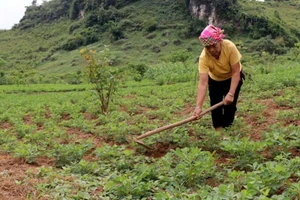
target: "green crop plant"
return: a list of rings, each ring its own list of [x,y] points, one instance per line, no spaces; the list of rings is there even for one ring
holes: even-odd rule
[[[245,172],[243,171],[233,170],[229,169],[228,172],[228,177],[227,181],[228,183],[232,183],[234,186],[235,190],[240,191],[243,189],[243,185],[245,184],[246,180],[245,176]]]
[[[12,152],[14,150],[15,146],[18,141],[18,138],[16,136],[9,134],[11,132],[8,130],[0,130],[0,152]]]
[[[296,122],[300,121],[300,113],[299,111],[294,109],[289,109],[291,110],[281,110],[276,112],[276,119],[278,120],[282,120],[288,123],[293,122],[298,123]]]
[[[17,138],[14,136],[10,134],[9,135],[10,131],[8,130],[0,130],[0,145],[7,144],[8,144],[14,141],[17,141]]]
[[[48,134],[48,132],[43,130],[42,131],[38,131],[34,133],[25,135],[22,139],[24,143],[36,144],[37,145],[45,147],[50,145],[49,144],[52,142],[53,138],[53,134]]]
[[[210,190],[201,190],[199,191],[199,195],[200,199],[224,199],[228,200],[239,199],[237,193],[236,195],[235,188],[233,184],[220,184],[219,186],[214,188]]]
[[[195,136],[199,138],[197,142],[198,143],[198,147],[208,151],[214,151],[221,150],[221,147],[220,142],[222,142],[222,137],[220,132],[217,132],[212,129],[209,127],[202,125],[204,126],[197,127],[197,129],[195,129],[196,134],[197,135]]]
[[[112,158],[117,158],[121,156],[121,151],[119,151],[120,147],[116,146],[118,145],[110,146],[107,144],[103,144],[103,146],[99,148],[97,148],[94,152],[96,156],[102,160],[104,160]],[[121,149],[123,149],[122,147]]]
[[[155,141],[160,143],[160,144],[168,146],[169,145],[174,145],[180,148],[181,147],[186,147],[193,144],[193,141],[190,139],[188,129],[187,127],[178,127],[168,131],[162,132],[161,135],[156,136],[153,136],[153,140],[157,140]]]
[[[61,167],[72,164],[73,163],[79,162],[83,157],[86,152],[92,148],[92,144],[90,143],[85,143],[83,144],[78,144],[80,145],[72,144],[61,144],[55,145],[55,150],[54,148],[53,156],[55,159],[55,163],[57,167]]]
[[[230,138],[230,140],[226,140],[221,142],[220,144],[222,149],[227,152],[235,158],[235,167],[244,168],[248,168],[248,164],[250,164],[256,162],[260,163],[263,159],[260,153],[267,148],[267,143],[262,141],[253,141],[248,138],[240,138],[242,139],[234,138]]]
[[[34,125],[30,125],[22,123],[18,124],[15,125],[15,130],[18,138],[21,139],[28,134],[33,134],[35,131],[36,133],[37,127],[34,123]]]
[[[278,155],[282,153],[289,153],[291,149],[295,147],[297,148],[299,146],[300,142],[299,138],[300,132],[298,127],[293,125],[285,127],[282,127],[278,125],[273,125],[275,126],[272,126],[270,131],[264,134],[263,138],[267,145],[268,145],[268,149],[271,154],[275,156],[276,155]]]
[[[126,121],[121,122],[121,121],[117,122],[114,122],[106,124],[106,125],[104,128],[95,130],[94,132],[99,136],[100,136],[105,140],[108,142],[110,141],[114,141],[119,144],[123,144],[126,143],[127,140],[126,139],[128,135],[133,129],[131,129],[130,125],[129,127]],[[136,127],[135,128],[136,130]]]
[[[177,149],[170,152],[159,162],[160,166],[157,173],[160,173],[161,181],[165,180],[169,184],[178,187],[182,186],[190,188],[195,188],[199,185],[203,184],[204,180],[210,177],[214,177],[215,171],[216,169],[214,163],[215,159],[211,153],[207,151],[202,151],[199,149],[194,147],[190,148],[186,148],[181,149],[177,148]]]
[[[283,198],[290,199],[296,199],[300,197],[300,183],[298,182],[294,183],[291,183],[287,189],[283,193],[281,196],[283,196]]]
[[[247,191],[252,193],[252,195],[256,195],[261,194],[268,196],[270,195],[274,195],[277,191],[279,189],[285,186],[287,183],[288,178],[294,173],[290,170],[290,163],[271,161],[272,162],[267,162],[263,164],[253,163],[252,167],[253,171],[246,174],[246,185],[244,185]]]
[[[39,149],[37,145],[33,144],[28,144],[20,143],[20,142],[16,144],[16,148],[13,151],[13,156],[17,158],[21,158],[25,160],[25,162],[30,163],[34,163],[36,162],[36,158],[40,155],[41,155],[41,151]]]
[[[87,174],[99,175],[99,167],[97,162],[89,162],[84,160],[80,160],[80,162],[76,163],[73,165],[69,166],[70,172],[72,173],[84,175]]]
[[[113,174],[110,179],[111,180],[108,180],[104,187],[105,192],[100,196],[102,197],[106,197],[110,199],[143,199],[151,195],[151,193],[153,185],[153,181],[143,181],[144,175],[144,174],[137,175],[133,176],[131,176],[128,174],[121,175],[117,175],[117,176]]]
[[[279,106],[283,106],[292,108],[296,107],[297,109],[300,105],[300,101],[298,97],[299,95],[299,94],[296,89],[292,88],[288,88],[284,90],[280,96],[276,96],[274,99],[274,100]]]

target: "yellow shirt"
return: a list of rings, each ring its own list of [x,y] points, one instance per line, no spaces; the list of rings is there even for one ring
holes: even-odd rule
[[[213,80],[220,81],[226,80],[232,77],[232,73],[231,66],[236,63],[240,62],[242,56],[241,55],[234,43],[228,40],[224,39],[221,43],[221,53],[219,59],[217,59],[210,55],[205,48],[203,50],[200,56],[199,61],[199,72],[202,73],[208,73],[209,75]],[[242,70],[242,66],[241,64],[241,68]]]

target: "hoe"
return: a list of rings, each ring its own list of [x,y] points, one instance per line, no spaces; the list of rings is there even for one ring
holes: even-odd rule
[[[160,127],[141,135],[135,138],[134,141],[138,144],[150,150],[151,148],[142,142],[141,139],[145,138],[152,135],[163,131],[169,129],[179,126],[192,121],[197,120],[197,118],[196,116],[192,116],[190,117],[185,119],[181,121],[168,125]],[[223,105],[224,103],[223,101],[219,103],[214,105],[209,108],[205,110],[200,113],[200,117],[201,117],[213,110]]]

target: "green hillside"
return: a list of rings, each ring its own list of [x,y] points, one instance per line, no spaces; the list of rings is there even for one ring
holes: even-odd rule
[[[198,40],[198,35],[208,22],[194,18],[188,9],[189,1],[182,0],[170,1],[155,0],[151,1],[143,0],[102,1],[62,0],[52,0],[39,6],[34,4],[28,7],[24,17],[12,30],[0,31],[0,53],[2,74],[13,83],[14,77],[26,76],[31,78],[30,82],[54,82],[80,73],[84,68],[84,62],[80,56],[79,51],[82,47],[101,51],[107,44],[110,50],[110,65],[125,67],[131,64],[144,64],[148,66],[158,65],[164,62],[175,62],[184,60],[191,63],[195,62],[202,48]],[[273,1],[259,2],[244,0],[228,0],[224,1],[212,0],[212,4],[218,6],[218,17],[227,21],[222,27],[229,38],[236,42],[244,56],[244,62],[252,61],[255,56],[257,62],[263,51],[277,55],[284,55],[289,54],[289,50],[299,41],[300,31],[300,26],[297,21],[300,5],[300,1]],[[2,81],[2,84],[7,83],[7,81]],[[81,17],[80,11],[84,11]]]

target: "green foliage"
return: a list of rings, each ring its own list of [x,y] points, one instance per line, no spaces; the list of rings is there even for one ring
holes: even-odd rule
[[[187,82],[194,79],[195,73],[196,68],[186,66],[184,63],[163,63],[162,66],[155,67],[149,68],[150,69],[146,72],[145,77],[156,81],[158,85],[169,84],[171,84],[175,82]],[[181,53],[180,56],[180,60],[182,56],[182,54]],[[175,58],[178,59],[178,57]]]
[[[116,71],[109,66],[108,49],[104,49],[101,53],[100,61],[95,58],[95,52],[91,50],[89,51],[88,51],[84,49],[80,51],[80,52],[82,56],[87,62],[87,66],[86,68],[88,81],[93,84],[94,88],[97,92],[101,105],[101,109],[102,113],[106,114],[108,111],[108,107],[111,100],[112,96],[116,90],[117,86],[116,85],[117,82]]]
[[[240,1],[240,12],[238,12],[238,16],[239,22],[242,27],[242,29],[254,39],[258,39],[264,37],[270,36],[273,40],[281,41],[280,45],[282,48],[287,46],[292,47],[298,40],[298,31],[292,31],[292,26],[285,22],[287,21],[291,22],[294,17],[292,17],[296,14],[292,12],[287,15],[283,16],[279,16],[279,13],[284,13],[285,10],[289,8],[288,3],[274,3],[270,4],[266,3],[262,3],[262,4],[254,2],[246,1]]]
[[[15,144],[16,144],[18,139],[14,136],[9,134],[7,130],[1,130],[0,133],[0,145],[2,145],[3,149],[7,150],[5,151],[10,151],[15,148]]]
[[[25,135],[33,133],[36,129],[38,127],[34,126],[25,124],[16,124],[16,130],[18,138],[20,138],[20,139],[24,137]]]
[[[187,38],[190,37],[198,37],[202,31],[206,26],[206,22],[205,21],[193,18],[189,20],[187,28],[185,33],[184,34]]]
[[[133,199],[141,199],[145,198],[151,194],[151,190],[152,182],[147,182],[143,181],[144,175],[144,174],[139,175],[141,176],[137,176],[131,177],[127,175],[112,176],[111,181],[110,181],[106,184],[105,189],[107,192],[103,194],[104,197],[108,197],[114,199],[122,199],[127,197],[131,197]]]
[[[110,40],[112,41],[116,41],[124,38],[125,37],[123,32],[123,28],[118,24],[111,21],[110,20],[109,26]]]
[[[16,28],[25,29],[31,28],[41,23],[48,23],[62,18],[67,16],[69,11],[70,5],[71,2],[67,0],[53,0],[51,1],[47,1],[43,2],[43,4],[39,6],[35,5],[28,6],[26,9],[25,14],[18,24],[13,27],[15,30]]]
[[[132,78],[136,81],[140,81],[144,78],[145,74],[149,68],[150,67],[145,64],[129,64],[128,67],[130,71],[132,71],[134,77]]]
[[[74,20],[75,18],[76,20],[79,16],[80,10],[83,10],[84,6],[83,2],[84,4],[84,1],[82,0],[73,0],[71,4],[69,17]]]
[[[221,147],[223,150],[228,152],[236,157],[236,162],[235,166],[243,169],[244,168],[248,168],[248,165],[254,162],[261,162],[262,160],[261,152],[265,149],[267,148],[267,144],[263,142],[258,142],[252,141],[247,138],[244,138],[233,141],[222,141],[221,143]]]
[[[5,66],[6,62],[7,63],[4,59],[0,58],[0,67]],[[3,72],[2,71],[2,73],[3,73]],[[3,75],[2,74],[2,76],[3,76]]]
[[[158,25],[155,19],[150,19],[146,21],[145,21],[143,25],[145,30],[148,32],[152,32],[156,30]]]
[[[295,45],[296,46],[292,48],[291,51],[293,56],[293,60],[298,60],[300,53],[300,43],[296,43]]]
[[[261,52],[265,51],[271,54],[285,54],[287,50],[284,46],[285,46],[284,40],[278,40],[278,41],[271,38],[270,34],[269,36],[263,37],[262,37],[254,42],[249,46],[249,49],[252,50],[256,51]]]
[[[171,58],[170,61],[174,63],[180,62],[184,63],[190,58],[190,54],[188,52],[184,51],[175,51],[175,52],[171,54]]]
[[[32,144],[17,143],[16,146],[16,147],[13,152],[13,156],[17,158],[21,158],[25,160],[28,163],[35,163],[36,161],[37,156],[39,156],[41,154],[37,146],[38,145]]]
[[[290,126],[282,128],[283,127],[277,127],[275,124],[271,131],[266,133],[264,137],[263,137],[265,141],[269,148],[270,154],[271,152],[272,156],[284,153],[289,153],[290,149],[295,147],[299,144],[299,140],[298,138],[300,134],[300,131],[294,126]]]
[[[274,12],[274,17],[280,20],[281,20],[281,18],[279,13],[276,9]]]
[[[260,164],[254,163],[252,166],[254,170],[255,171],[247,173],[246,178],[247,184],[246,191],[252,196],[259,194],[267,195],[274,194],[274,192],[278,189],[283,186],[284,182],[285,181],[289,178],[292,173],[289,169],[289,164],[277,162],[267,162],[264,164]]]
[[[205,151],[201,151],[201,149],[195,148],[184,148],[182,149],[176,149],[175,151],[171,151],[166,157],[162,159],[161,163],[163,168],[161,173],[168,173],[170,177],[173,177],[176,181],[178,185],[183,185],[187,187],[196,187],[196,185],[204,181],[207,177],[212,177],[215,171],[214,160],[213,155],[209,152]],[[169,171],[163,171],[167,169]]]
[[[78,35],[76,36],[75,36],[71,38],[70,38],[62,45],[62,49],[64,50],[68,50],[68,51],[77,49],[77,48],[81,46],[85,43],[84,39],[82,35]]]
[[[92,148],[90,147],[92,147],[90,143],[87,143],[83,144],[78,144],[80,145],[72,144],[61,144],[55,145],[55,150],[53,156],[55,159],[55,164],[57,167],[61,167],[75,163],[79,162],[83,157],[86,152]]]
[[[98,165],[96,162],[89,162],[84,160],[80,160],[80,162],[76,163],[75,164],[70,166],[69,168],[72,173],[81,174],[79,175],[92,174],[97,175],[99,174],[99,170]]]
[[[98,26],[96,27],[100,28],[111,21],[116,23],[120,21],[121,19],[126,17],[129,14],[119,10],[114,7],[110,7],[107,9],[106,9],[101,6],[93,8],[93,11],[87,13],[87,16],[85,20],[84,20],[86,28],[87,27]]]
[[[212,3],[213,5],[216,9],[216,11],[221,18],[230,19],[236,15],[237,11],[235,7],[233,6],[236,4],[237,0],[213,0]]]
[[[81,33],[74,36],[72,36],[69,38],[62,44],[61,49],[69,51],[77,49],[82,46],[84,45],[88,45],[96,42],[99,40],[98,31],[94,28],[85,28]]]

